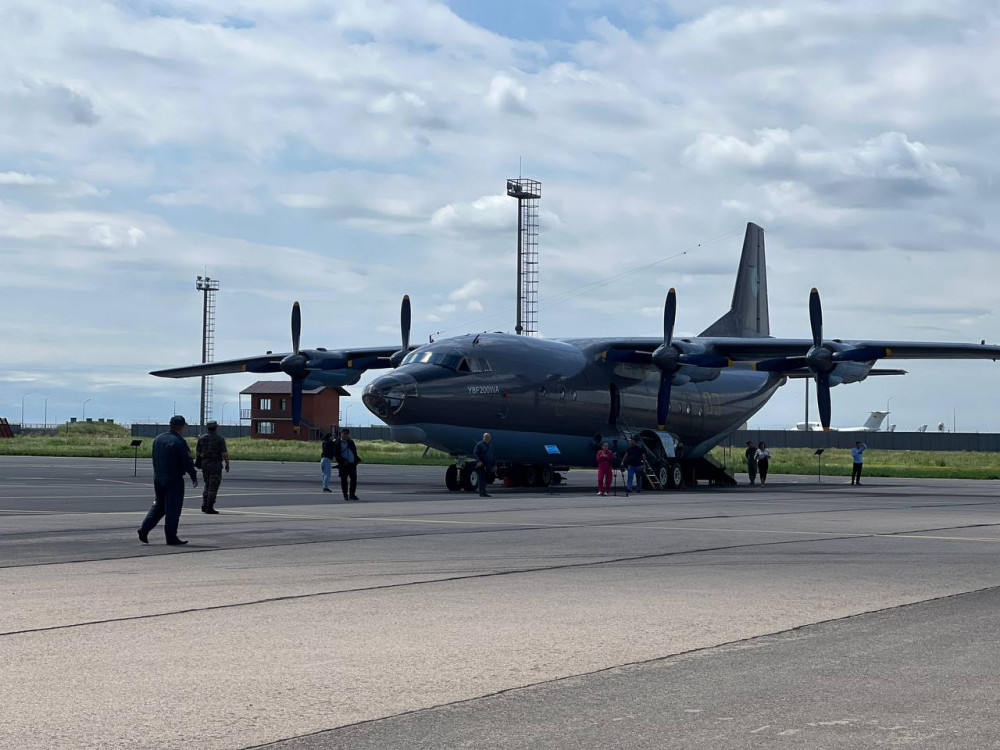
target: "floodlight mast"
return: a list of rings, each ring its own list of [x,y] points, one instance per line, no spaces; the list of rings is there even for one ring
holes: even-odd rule
[[[517,306],[515,332],[519,335],[537,335],[538,246],[538,201],[541,196],[541,185],[539,181],[519,177],[507,179],[507,196],[516,198],[518,203],[517,256]]]
[[[219,288],[219,280],[199,275],[196,282],[196,289],[204,293],[203,308],[202,356],[202,363],[212,362],[214,358],[215,303],[215,293]],[[201,390],[199,432],[203,432],[205,424],[212,415],[212,383],[211,376],[201,376]]]

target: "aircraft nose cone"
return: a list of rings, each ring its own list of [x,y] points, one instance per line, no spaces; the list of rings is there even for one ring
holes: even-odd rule
[[[366,386],[362,394],[362,401],[369,410],[377,416],[384,420],[388,420],[400,413],[407,398],[416,396],[416,380],[408,374],[398,372],[381,376]]]

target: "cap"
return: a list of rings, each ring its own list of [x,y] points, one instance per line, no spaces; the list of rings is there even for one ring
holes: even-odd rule
[[[181,415],[175,415],[169,419],[169,424],[171,427],[180,426],[186,426],[187,424],[185,418]]]
[[[210,429],[214,429],[218,427],[218,422],[215,420],[210,420],[206,422],[206,428]]]
[[[350,432],[349,428],[348,428],[345,427],[341,429],[341,433],[344,434],[349,434]]]

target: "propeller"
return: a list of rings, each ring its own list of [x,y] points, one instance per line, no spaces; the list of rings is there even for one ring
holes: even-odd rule
[[[291,403],[292,413],[292,423],[297,433],[301,420],[303,393],[303,383],[308,375],[308,358],[300,352],[299,347],[301,328],[301,313],[299,301],[293,303],[291,318],[291,332],[293,353],[283,358],[280,363],[280,369],[291,377],[292,385]]]
[[[682,366],[687,365],[710,368],[726,367],[730,364],[729,360],[705,349],[705,347],[688,342],[673,340],[677,305],[675,288],[670,288],[665,299],[663,325],[663,343],[652,352],[652,361],[660,370],[660,382],[657,395],[657,421],[658,429],[664,429],[669,411],[672,382],[674,377]]]
[[[657,396],[657,403],[656,412],[658,429],[664,430],[669,408],[671,389],[673,377],[679,368],[680,353],[673,345],[673,332],[676,314],[676,293],[674,288],[670,288],[667,294],[664,307],[663,330],[663,343],[656,348],[652,355],[652,361],[660,370],[660,381]]]
[[[814,374],[817,387],[817,398],[821,423],[824,431],[829,431],[831,419],[831,374],[840,362],[865,362],[888,356],[888,351],[885,347],[862,346],[850,348],[835,349],[833,344],[823,344],[823,320],[820,296],[817,289],[813,288],[810,293],[809,302],[809,311],[812,340],[812,345],[804,357],[786,357],[756,362],[755,369],[762,371],[783,371],[807,368]]]
[[[401,337],[402,346],[400,350],[392,354],[390,358],[390,362],[394,368],[398,367],[408,353],[411,322],[411,305],[409,295],[404,295],[401,305],[400,317]]]

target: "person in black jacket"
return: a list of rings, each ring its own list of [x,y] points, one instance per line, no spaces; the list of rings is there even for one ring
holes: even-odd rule
[[[491,446],[491,437],[490,433],[484,433],[481,441],[477,443],[472,454],[475,461],[475,470],[477,474],[479,495],[481,497],[491,497],[486,491],[487,479],[487,474],[495,470],[495,461],[492,447]]]
[[[176,546],[184,545],[188,542],[178,538],[178,528],[184,497],[184,473],[189,474],[194,488],[198,486],[197,474],[188,444],[182,436],[187,423],[183,416],[175,415],[170,420],[170,431],[162,433],[154,439],[152,447],[152,460],[154,472],[154,502],[137,532],[141,542],[147,545],[149,532],[166,516],[165,525],[166,544]]]
[[[641,492],[643,477],[643,462],[645,450],[636,437],[631,437],[628,449],[626,450],[624,462],[627,467],[628,473],[626,488],[630,491],[637,493]],[[633,476],[635,479],[635,488],[633,491]]]
[[[349,428],[343,428],[339,437],[334,443],[333,454],[337,464],[340,477],[342,490],[345,501],[358,501],[359,499],[356,494],[357,476],[357,466],[361,461],[355,443],[350,437],[350,432]]]
[[[329,486],[332,473],[332,465],[334,458],[334,439],[332,433],[327,433],[323,436],[322,443],[321,463],[322,485],[322,492],[332,492]]]
[[[757,474],[757,468],[756,451],[757,449],[751,441],[747,441],[747,447],[745,450],[745,456],[747,468],[749,476],[749,481],[750,485],[754,485]]]

